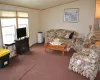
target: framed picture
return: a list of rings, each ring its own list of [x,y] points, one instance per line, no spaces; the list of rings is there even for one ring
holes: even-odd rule
[[[65,9],[64,12],[64,22],[66,22],[77,23],[79,20],[79,9],[77,8],[67,8],[69,9]]]

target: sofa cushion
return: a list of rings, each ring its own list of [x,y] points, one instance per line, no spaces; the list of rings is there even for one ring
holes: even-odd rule
[[[67,44],[73,41],[73,39],[61,38],[60,37],[60,42]]]
[[[49,37],[45,38],[45,43],[52,42],[54,42],[52,41],[56,38],[52,37]]]
[[[64,37],[66,34],[66,30],[62,29],[57,29],[56,32],[56,36],[59,38],[64,38]]]
[[[55,38],[56,36],[56,30],[52,29],[48,31],[47,30],[46,37],[51,37]]]
[[[70,36],[69,34],[69,39],[72,39],[74,34],[74,32],[71,32]]]
[[[66,37],[68,39],[70,34],[72,33],[68,33],[65,35],[65,39]]]

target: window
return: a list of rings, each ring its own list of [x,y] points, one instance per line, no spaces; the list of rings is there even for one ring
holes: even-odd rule
[[[3,44],[10,44],[15,42],[13,41],[17,38],[16,35],[16,28],[21,28],[26,27],[27,31],[27,37],[29,33],[28,26],[28,13],[24,12],[18,12],[8,11],[4,11],[0,10],[1,23],[2,33],[3,40]]]
[[[29,36],[29,32],[28,25],[28,18],[18,18],[18,28],[21,28],[26,27],[27,35],[28,36]]]
[[[1,18],[1,24],[2,30],[3,44],[7,44],[14,43],[15,37],[16,39],[15,34],[15,30],[16,22],[16,18]]]

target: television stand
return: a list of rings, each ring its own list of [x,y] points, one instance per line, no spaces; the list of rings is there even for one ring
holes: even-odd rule
[[[24,54],[24,53],[29,51],[29,38],[23,38],[25,39],[15,40],[16,53],[19,54]]]

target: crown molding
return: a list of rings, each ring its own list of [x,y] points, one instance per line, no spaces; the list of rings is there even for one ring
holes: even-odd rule
[[[44,10],[52,8],[63,5],[71,3],[78,1],[80,0],[74,0],[72,1],[71,1],[61,4],[50,7],[42,9],[33,8],[22,6],[11,4],[4,3],[0,2],[0,4],[13,6],[21,7],[30,9],[39,10],[41,11]]]
[[[61,4],[50,7],[42,9],[40,9],[41,11],[44,10],[52,8],[63,5],[75,2],[80,1],[78,0],[74,0],[72,1],[71,1]]]

